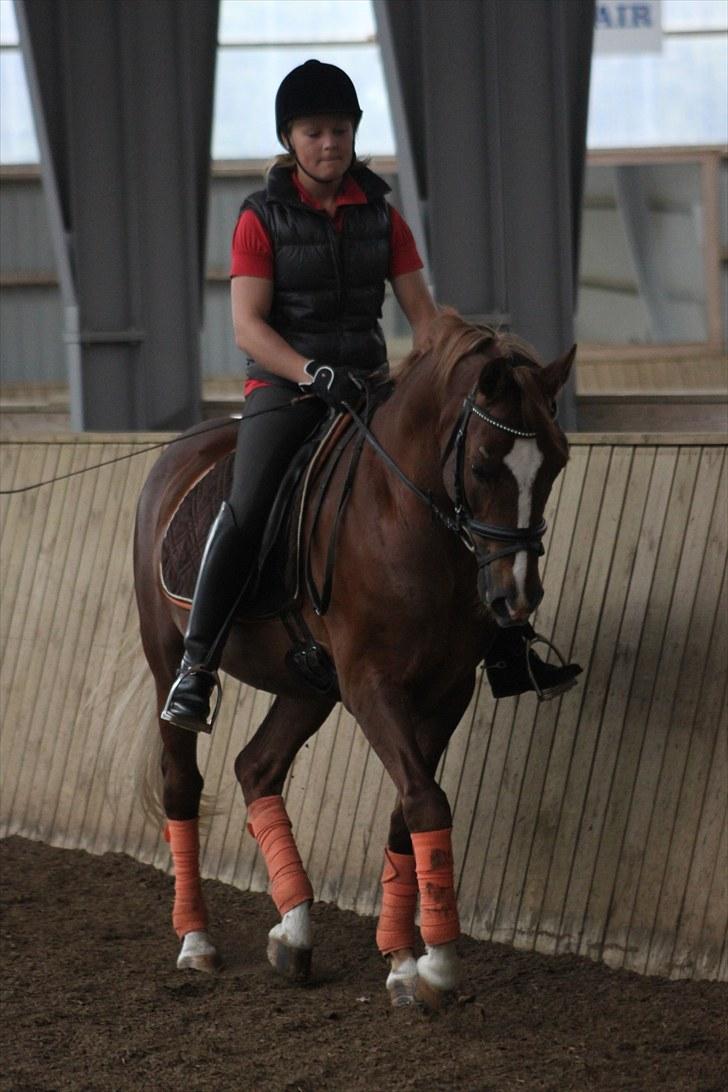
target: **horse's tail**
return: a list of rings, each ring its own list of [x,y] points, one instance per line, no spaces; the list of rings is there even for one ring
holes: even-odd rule
[[[161,738],[157,722],[155,690],[149,670],[140,648],[138,634],[130,630],[125,634],[115,655],[107,659],[92,692],[86,698],[85,709],[101,712],[101,726],[95,776],[103,785],[106,804],[119,819],[133,807],[140,806],[145,817],[159,824],[163,819],[161,795]]]
[[[87,697],[85,704],[87,712],[104,707],[95,775],[103,783],[106,802],[119,821],[134,807],[140,807],[144,816],[153,824],[163,825],[166,821],[162,800],[162,742],[157,714],[155,689],[151,673],[142,653],[137,632],[129,631],[122,640],[118,653],[102,670],[94,690]],[[200,818],[208,819],[219,812],[212,794],[203,793],[200,805]]]

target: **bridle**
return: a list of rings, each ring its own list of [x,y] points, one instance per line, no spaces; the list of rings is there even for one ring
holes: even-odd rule
[[[464,477],[464,464],[467,430],[471,416],[475,415],[497,429],[520,438],[535,439],[537,433],[518,430],[491,416],[476,405],[477,383],[465,398],[459,414],[447,442],[442,459],[443,466],[454,451],[453,492],[454,514],[450,515],[441,509],[430,493],[419,488],[399,467],[356,412],[347,406],[353,420],[366,439],[403,483],[429,507],[435,517],[449,530],[456,534],[475,557],[479,568],[487,583],[489,566],[498,559],[526,550],[542,557],[544,551],[542,539],[547,529],[546,521],[542,520],[536,528],[512,528],[484,523],[475,519],[467,499]],[[501,549],[490,551],[479,545],[476,538],[486,538],[504,543]]]
[[[467,499],[464,476],[464,463],[467,429],[472,414],[497,429],[518,438],[535,439],[537,433],[516,429],[493,417],[477,406],[475,399],[477,384],[466,397],[445,449],[442,461],[443,467],[451,452],[454,452],[453,497],[457,529],[466,546],[475,555],[479,570],[483,570],[487,582],[488,567],[497,560],[526,550],[542,557],[544,550],[542,539],[548,527],[544,519],[534,528],[510,528],[475,520]],[[501,549],[493,550],[484,549],[475,540],[476,536],[505,543]]]

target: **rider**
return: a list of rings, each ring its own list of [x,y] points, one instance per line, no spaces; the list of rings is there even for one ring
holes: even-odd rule
[[[289,72],[279,87],[275,102],[276,132],[286,151],[268,172],[266,189],[252,194],[244,203],[233,235],[231,281],[232,311],[236,342],[247,357],[247,380],[230,493],[215,519],[206,543],[189,618],[181,665],[162,714],[164,720],[194,731],[211,731],[210,700],[228,631],[255,565],[257,551],[276,490],[294,454],[329,410],[358,400],[361,392],[348,373],[387,372],[386,346],[379,322],[387,278],[411,327],[415,345],[421,344],[437,311],[422,273],[422,265],[409,227],[384,197],[390,188],[356,156],[353,143],[362,113],[352,80],[336,66],[311,60]],[[534,688],[527,669],[524,631],[506,630],[487,660],[509,668],[488,667],[491,682],[513,694]],[[545,664],[530,651],[530,665],[540,689],[547,690],[564,682],[564,669]]]

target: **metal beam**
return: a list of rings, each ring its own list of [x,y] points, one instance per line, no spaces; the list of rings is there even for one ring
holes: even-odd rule
[[[546,360],[560,355],[572,344],[594,6],[593,0],[394,0],[376,0],[375,9],[381,40],[392,44],[382,54],[390,88],[399,82],[403,109],[392,112],[398,144],[410,149],[419,208],[423,210],[434,288],[439,302],[455,305],[465,316],[506,326],[533,343]],[[568,428],[576,427],[574,385],[562,398],[562,418]]]
[[[74,426],[86,429],[177,429],[200,419],[199,340],[218,0],[21,0],[17,0],[19,27],[40,139],[43,178],[51,215],[54,248],[65,302],[65,326]]]

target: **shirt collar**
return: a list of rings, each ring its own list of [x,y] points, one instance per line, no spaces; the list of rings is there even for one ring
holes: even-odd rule
[[[366,194],[348,172],[344,177],[342,185],[334,200],[335,206],[340,207],[351,205],[366,204],[368,200]],[[294,186],[302,202],[315,209],[322,210],[323,206],[307,192],[294,172],[291,177]]]

